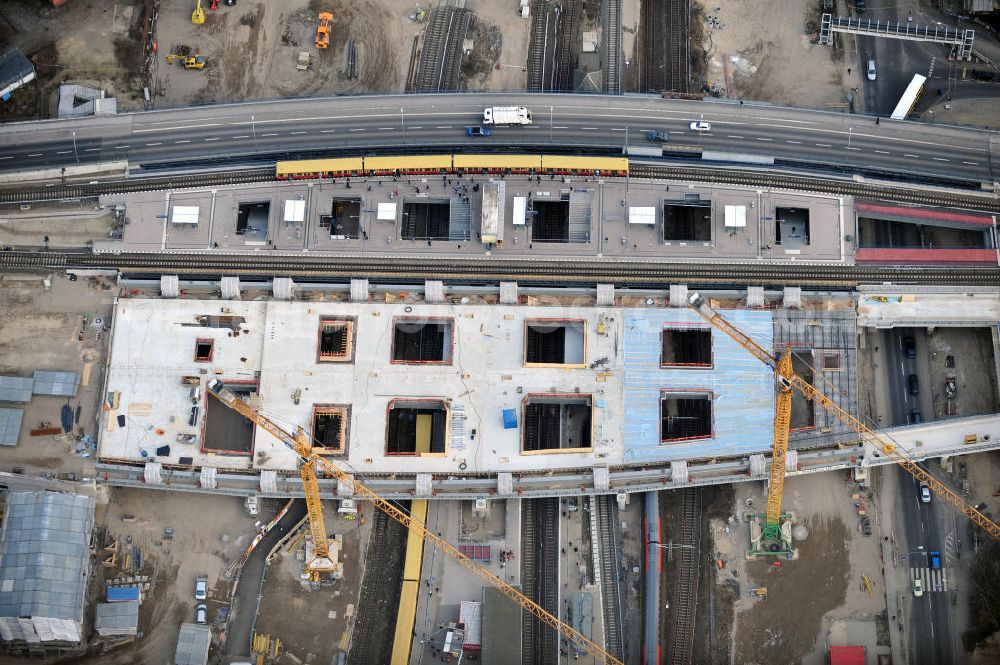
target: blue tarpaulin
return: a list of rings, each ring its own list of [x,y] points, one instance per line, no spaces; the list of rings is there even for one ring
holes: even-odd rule
[[[503,423],[504,429],[517,429],[517,413],[515,409],[503,409]]]
[[[109,587],[107,590],[107,602],[118,602],[137,601],[141,600],[140,593],[140,588],[137,586],[130,586],[126,587]]]

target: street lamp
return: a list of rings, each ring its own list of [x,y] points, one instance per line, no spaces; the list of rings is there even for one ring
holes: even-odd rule
[[[849,166],[849,152],[851,148],[851,142],[853,130],[853,126],[849,126],[849,137],[847,145],[845,149],[845,164]]]
[[[74,151],[75,159],[78,166],[80,162],[77,145],[76,133],[74,129],[72,132]]]

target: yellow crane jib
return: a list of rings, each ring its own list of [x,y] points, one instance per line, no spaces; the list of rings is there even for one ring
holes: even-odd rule
[[[782,367],[777,358],[728,321],[710,306],[700,294],[694,293],[689,298],[689,305],[714,327],[723,332],[772,369],[793,388],[818,404],[859,435],[863,441],[873,447],[878,453],[895,462],[919,481],[925,483],[931,490],[947,501],[993,537],[1000,540],[1000,526],[928,472],[903,448],[883,435],[872,430],[860,420],[840,407],[813,385],[793,372],[790,366]]]
[[[315,577],[327,573],[337,573],[341,565],[331,559],[322,505],[322,499],[318,483],[310,437],[302,428],[298,428],[295,435],[290,434],[265,416],[258,412],[232,392],[226,389],[222,381],[215,379],[208,384],[209,392],[229,407],[272,434],[295,452],[301,460],[300,473],[306,503],[312,541],[312,553],[304,568]]]
[[[208,384],[209,392],[224,403],[276,437],[297,454],[304,467],[309,466],[311,478],[315,479],[316,467],[340,481],[352,484],[356,499],[369,501],[379,509],[483,581],[498,590],[541,621],[559,632],[561,636],[571,640],[598,661],[611,665],[625,664],[582,633],[549,612],[515,588],[464,555],[453,545],[425,527],[419,520],[412,519],[408,514],[385,499],[332,462],[313,451],[309,435],[299,428],[295,436],[290,435],[232,392],[225,389],[222,381],[215,379]],[[319,510],[309,512],[311,527],[314,514],[321,517],[321,506],[317,481],[314,496]],[[311,490],[306,488],[307,509]],[[302,473],[304,488],[306,473],[303,469]],[[315,542],[317,534],[314,530],[313,535]]]

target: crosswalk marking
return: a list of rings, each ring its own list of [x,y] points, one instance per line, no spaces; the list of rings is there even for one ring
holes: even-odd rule
[[[910,567],[911,579],[921,579],[924,592],[944,592],[948,590],[948,581],[946,569],[940,569],[936,570],[924,567]]]

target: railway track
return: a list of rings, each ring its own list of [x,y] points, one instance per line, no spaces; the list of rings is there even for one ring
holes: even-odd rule
[[[674,544],[689,546],[679,548],[672,553],[675,564],[673,568],[668,634],[667,657],[666,662],[670,665],[691,665],[694,629],[696,624],[701,532],[701,490],[697,488],[679,490],[681,506],[680,513],[676,518],[680,533],[679,541]]]
[[[451,6],[434,8],[425,32],[418,71],[414,88],[419,92],[440,92],[458,89],[460,67],[462,52],[462,43],[465,37],[471,16],[467,10]]]
[[[604,87],[604,93],[615,95],[621,95],[623,90],[622,73],[621,67],[622,63],[621,30],[622,0],[606,0],[602,3],[603,43],[602,47],[603,53]]]
[[[531,29],[527,65],[527,71],[526,88],[528,92],[541,92],[545,90],[545,86],[549,29],[549,23],[551,12],[551,7],[547,0],[536,0],[532,7]]]
[[[407,530],[381,511],[375,511],[374,522],[365,560],[365,570],[358,603],[358,612],[352,633],[347,665],[365,665],[378,662],[388,662],[392,647],[392,640],[402,583],[402,576]]]
[[[552,90],[557,91],[572,91],[574,87],[575,54],[574,50],[579,38],[580,22],[581,0],[562,0],[560,16],[557,26],[558,39],[555,57],[556,64],[554,68]]]
[[[665,4],[665,32],[663,36],[666,44],[665,90],[671,92],[688,93],[689,69],[689,0],[662,0]]]
[[[605,643],[605,649],[614,656],[624,662],[622,635],[623,631],[623,620],[619,576],[620,568],[619,564],[620,558],[617,538],[616,519],[616,504],[613,496],[604,495],[592,498],[597,521],[598,533],[593,535],[599,541],[601,576],[602,583],[601,590],[602,607]]]
[[[522,501],[522,528],[521,577],[523,591],[546,610],[557,616],[561,615],[559,604],[559,498],[543,498]],[[523,665],[546,665],[559,661],[559,637],[556,631],[531,614],[522,611],[522,656],[521,661]]]
[[[368,278],[414,283],[441,278],[453,281],[515,280],[527,285],[534,282],[573,284],[613,283],[623,285],[663,287],[672,283],[704,285],[820,286],[848,291],[862,284],[985,286],[1000,286],[1000,268],[928,268],[879,266],[726,264],[712,265],[660,261],[590,260],[461,258],[450,256],[442,263],[442,257],[278,255],[157,254],[104,254],[10,251],[0,253],[0,272],[86,270],[116,270],[127,276],[158,276],[162,274],[176,274],[191,278],[215,279],[220,276],[269,277],[286,276],[315,281],[327,281],[337,278]]]

